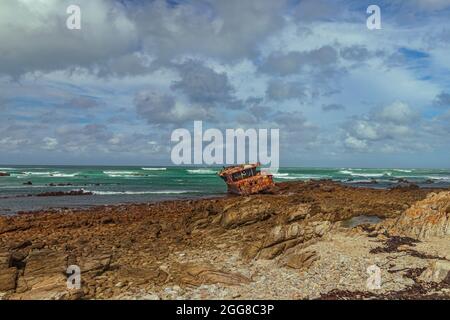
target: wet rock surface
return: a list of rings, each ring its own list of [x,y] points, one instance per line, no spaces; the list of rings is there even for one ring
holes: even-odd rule
[[[286,299],[342,298],[354,294],[361,298],[380,297],[414,289],[409,295],[420,299],[430,294],[442,297],[450,297],[444,276],[445,265],[434,266],[433,261],[447,261],[450,257],[450,249],[445,237],[407,241],[408,237],[393,238],[389,223],[395,222],[407,210],[421,200],[428,201],[427,194],[441,190],[408,188],[385,190],[349,187],[328,181],[277,183],[277,193],[242,197],[229,196],[213,199],[167,201],[158,203],[105,206],[80,210],[61,209],[50,212],[38,212],[0,218],[0,289],[3,299]],[[377,293],[367,289],[367,267],[375,264],[382,269],[383,284]],[[387,220],[377,224],[361,224],[351,228],[342,228],[341,221],[362,215],[379,217]],[[77,265],[81,272],[81,286],[80,290],[67,288],[67,267]]]

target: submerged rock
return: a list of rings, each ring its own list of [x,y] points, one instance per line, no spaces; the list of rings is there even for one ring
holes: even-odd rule
[[[82,189],[78,190],[73,190],[65,192],[63,191],[57,191],[40,193],[35,196],[40,197],[60,196],[76,196],[89,195],[93,195],[93,193],[89,191],[86,191]]]

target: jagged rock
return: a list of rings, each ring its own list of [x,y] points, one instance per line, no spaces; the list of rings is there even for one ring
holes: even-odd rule
[[[76,196],[89,195],[93,195],[93,193],[89,191],[86,191],[82,189],[78,190],[73,190],[65,192],[66,191],[59,191],[45,192],[37,194],[36,195],[37,197],[41,197],[60,196]]]
[[[241,253],[244,257],[249,258],[256,257],[260,259],[272,259],[278,256],[287,250],[301,243],[312,240],[312,239],[322,237],[331,227],[331,223],[328,221],[314,221],[316,222],[302,223],[293,223],[289,225],[278,225],[274,227],[264,239],[258,244],[252,244],[251,249],[245,248]],[[256,251],[256,255],[252,256]]]
[[[19,250],[27,247],[32,245],[32,242],[29,240],[24,240],[26,241],[22,241],[15,243],[10,244],[10,249],[13,250]]]
[[[292,222],[299,220],[304,219],[308,216],[311,210],[311,205],[309,204],[300,204],[298,205],[294,205],[285,212],[285,222],[289,223]]]
[[[429,194],[426,199],[423,200],[416,203],[404,212],[393,224],[389,231],[390,233],[421,239],[426,239],[435,236],[441,237],[446,236],[450,236],[450,214],[449,210],[450,204],[450,192],[445,191],[437,194],[433,193]]]
[[[88,257],[80,259],[80,263],[79,265],[81,273],[93,273],[99,275],[106,271],[109,267],[111,263],[111,255],[109,254],[102,254],[104,255],[100,255],[92,257]]]
[[[17,270],[16,268],[7,268],[5,269],[0,269],[0,292],[6,292],[12,290],[14,290],[16,286]]]
[[[262,243],[260,242],[254,242],[246,246],[242,249],[240,254],[243,259],[248,261],[254,259],[262,249]]]
[[[154,284],[161,284],[165,282],[168,276],[168,273],[160,268],[155,267],[151,267],[139,268],[135,267],[123,266],[118,271],[118,277],[123,280],[136,282],[136,284],[141,284],[151,282]],[[123,287],[125,283],[120,282],[115,285],[118,287]]]
[[[10,265],[11,254],[8,252],[0,252],[0,269],[8,268]]]
[[[31,252],[27,258],[23,276],[19,277],[17,283],[16,294],[12,296],[15,299],[57,299],[62,298],[68,294],[67,283],[67,278],[65,274],[67,266],[67,255],[47,249]]]
[[[408,182],[401,182],[394,186],[389,189],[393,190],[408,191],[412,190],[416,190],[420,188],[417,184],[413,183],[406,181]]]
[[[11,267],[15,267],[19,269],[23,269],[25,265],[24,259],[25,260],[27,256],[27,253],[18,251],[11,253],[11,255],[9,264]]]
[[[62,274],[54,274],[50,276],[44,276],[34,279],[32,286],[30,287],[31,283],[27,284],[29,289],[29,290],[15,294],[11,296],[12,299],[25,300],[57,300],[62,299],[70,295],[68,288],[67,290],[66,277]]]
[[[249,197],[246,200],[237,202],[231,206],[225,208],[220,221],[221,226],[225,228],[234,228],[239,226],[251,224],[260,221],[264,220],[270,217],[270,215],[274,213],[274,209],[272,208],[271,204],[260,199],[253,199]]]
[[[443,281],[448,277],[450,277],[450,261],[440,260],[436,260],[431,262],[428,268],[423,272],[419,278],[419,280],[427,282],[434,282],[439,283]]]
[[[289,255],[285,258],[285,265],[288,267],[295,269],[299,269],[304,270],[309,268],[313,263],[319,259],[318,254],[314,251],[310,251],[306,250],[301,252],[295,253],[295,252]]]

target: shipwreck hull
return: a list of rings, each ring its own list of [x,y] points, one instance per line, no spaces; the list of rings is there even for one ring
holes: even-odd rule
[[[246,195],[258,193],[265,191],[271,188],[274,184],[273,179],[271,175],[258,175],[260,176],[255,176],[248,178],[232,183],[227,184],[228,192],[231,193],[241,195]]]
[[[234,166],[226,168],[219,172],[219,176],[226,182],[229,193],[241,195],[248,195],[262,192],[274,187],[273,176],[268,174],[260,174],[262,173],[256,170],[260,163],[255,164],[251,164]]]

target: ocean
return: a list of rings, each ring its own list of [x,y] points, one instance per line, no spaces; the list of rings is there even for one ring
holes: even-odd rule
[[[226,185],[216,174],[220,168],[154,167],[140,167],[80,166],[0,166],[0,171],[10,176],[0,176],[0,214],[7,215],[22,211],[31,211],[52,208],[72,208],[124,203],[138,203],[165,200],[220,196],[226,194]],[[448,188],[450,184],[450,169],[375,169],[353,168],[281,168],[275,176],[275,181],[287,181],[317,179],[330,179],[351,185],[378,188],[387,188],[399,183],[399,179],[404,179],[425,188]],[[93,193],[92,195],[74,196],[36,196],[41,193],[62,191],[67,192],[73,190],[82,190]]]

